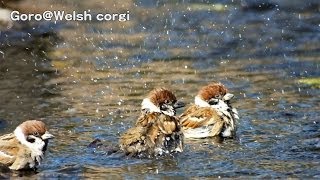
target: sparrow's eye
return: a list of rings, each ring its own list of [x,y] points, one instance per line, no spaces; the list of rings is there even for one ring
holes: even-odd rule
[[[31,137],[27,137],[27,141],[31,143],[34,143],[35,141],[35,139]]]
[[[38,132],[34,132],[33,135],[37,137],[39,137],[40,136]]]
[[[217,95],[215,95],[216,100],[217,99],[220,99],[221,97],[221,95],[219,94]]]
[[[165,104],[169,104],[169,100],[165,100],[164,102]]]
[[[167,110],[167,108],[166,104],[162,104],[161,106],[160,104],[160,109],[163,110]]]

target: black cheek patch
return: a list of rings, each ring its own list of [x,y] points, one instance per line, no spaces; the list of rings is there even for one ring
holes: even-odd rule
[[[208,103],[211,105],[217,105],[219,102],[220,101],[216,99],[214,100],[210,100]]]
[[[31,143],[34,143],[35,141],[35,139],[30,137],[26,137],[28,138],[26,140]]]

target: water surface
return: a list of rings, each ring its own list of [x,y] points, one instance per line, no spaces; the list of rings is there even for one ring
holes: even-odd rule
[[[299,78],[319,77],[320,18],[319,9],[289,9],[278,6],[268,9],[252,9],[244,7],[239,3],[230,1],[120,1],[103,1],[95,0],[86,2],[70,1],[63,1],[53,4],[49,1],[44,1],[35,8],[26,1],[22,1],[22,10],[26,12],[33,11],[40,12],[48,9],[61,9],[81,11],[89,9],[93,12],[123,12],[130,11],[130,22],[36,22],[15,24],[11,30],[2,30],[0,37],[1,44],[0,65],[0,128],[2,133],[12,132],[18,124],[27,119],[40,118],[47,123],[56,138],[51,142],[46,158],[37,173],[22,173],[3,172],[0,177],[17,176],[21,175],[36,178],[116,178],[133,179],[174,178],[227,177],[282,178],[286,177],[319,178],[320,166],[320,127],[319,114],[320,110],[319,89],[298,83]],[[144,159],[124,158],[116,155],[108,156],[102,151],[85,148],[93,139],[100,138],[107,144],[117,143],[119,135],[133,125],[140,112],[140,104],[145,95],[155,87],[167,87],[173,90],[177,97],[190,104],[199,88],[213,81],[219,81],[225,84],[236,97],[233,102],[240,115],[237,139],[218,143],[212,139],[186,141],[185,152],[173,157],[163,157],[155,159]]]

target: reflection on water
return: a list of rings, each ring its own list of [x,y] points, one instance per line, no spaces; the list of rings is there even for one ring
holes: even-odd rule
[[[130,10],[131,20],[126,22],[73,22],[52,24],[44,22],[15,24],[12,30],[7,30],[0,33],[1,46],[0,63],[0,128],[3,133],[12,131],[24,119],[41,118],[51,127],[50,131],[57,137],[51,142],[47,157],[37,173],[22,174],[29,177],[38,177],[75,178],[79,177],[96,178],[143,178],[254,177],[266,178],[275,177],[319,177],[320,122],[319,117],[320,108],[319,90],[299,83],[299,78],[312,77],[319,77],[319,30],[320,16],[317,10],[306,11],[281,9],[276,7],[262,11],[249,9],[236,2],[219,1],[210,3],[182,1],[120,1],[101,1],[96,0],[88,2],[61,2],[52,5],[52,9],[70,9],[80,11],[90,9],[96,12],[123,11]],[[165,157],[157,159],[133,159],[115,155],[107,156],[105,152],[85,148],[93,139],[99,138],[109,145],[117,143],[119,134],[132,125],[139,114],[141,99],[154,87],[166,86],[173,90],[177,96],[190,103],[200,87],[212,81],[222,81],[236,97],[233,105],[239,109],[240,117],[237,140],[218,142],[212,139],[192,141],[187,141],[185,152],[174,157]],[[22,2],[24,11],[41,11],[48,8],[49,1],[45,1],[37,9],[33,9],[28,0]],[[9,172],[3,172],[0,177],[16,176]]]

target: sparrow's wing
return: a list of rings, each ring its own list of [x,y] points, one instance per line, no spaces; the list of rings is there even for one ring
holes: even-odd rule
[[[151,113],[147,114],[143,115],[145,116],[141,116],[137,122],[136,126],[138,127],[142,127],[146,128],[144,136],[147,137],[147,140],[154,144],[160,133],[161,134],[162,133],[166,135],[180,130],[179,123],[178,119],[177,118],[160,113]]]
[[[146,113],[146,114],[144,113],[139,117],[136,123],[136,126],[140,126],[145,127],[150,126],[150,125],[155,123],[158,119],[161,114],[162,113],[154,112],[152,113]]]
[[[148,113],[140,117],[137,122],[135,127],[128,129],[120,138],[120,145],[121,149],[128,153],[134,154],[142,152],[147,152],[152,153],[155,149],[156,146],[162,145],[163,137],[176,131],[181,129],[178,125],[178,121],[175,117],[171,117],[160,113]]]
[[[146,129],[141,126],[136,126],[138,127],[135,127],[128,129],[125,133],[121,135],[120,140],[120,145],[125,146],[129,146],[135,143],[141,141],[145,141]]]
[[[195,105],[193,105],[187,109],[185,113],[184,113],[180,116],[180,120],[181,124],[184,129],[189,129],[189,130],[201,127],[205,128],[208,126],[212,127],[212,130],[210,131],[211,135],[211,136],[215,136],[219,134],[222,130],[224,125],[224,121],[223,120],[218,114],[215,110],[209,107],[199,107]]]
[[[9,134],[7,134],[0,137],[0,151],[5,152],[6,152],[11,155],[13,155],[17,153],[19,149],[18,146],[20,145],[19,141],[18,141],[13,133]]]
[[[1,136],[0,137],[0,163],[9,166],[7,165],[11,165],[16,159],[16,155],[19,150],[18,144],[19,146],[19,144],[13,133],[9,134],[8,134]]]
[[[170,152],[168,153],[175,152],[182,152],[183,150],[183,137],[184,137],[178,118],[162,114],[159,117],[159,119],[155,125],[157,127],[158,131],[152,133],[156,133],[156,137],[155,135],[152,140],[154,141],[157,148],[156,147],[158,155],[159,154]]]
[[[180,122],[182,121],[180,120],[191,114],[199,109],[199,107],[195,105],[192,105],[190,106],[179,116]]]
[[[180,128],[178,119],[175,117],[170,116],[162,114],[159,116],[159,120],[157,121],[156,125],[161,132],[165,134],[173,134],[171,133],[176,132],[180,131]]]
[[[209,107],[200,107],[192,106],[188,108],[185,113],[183,113],[180,117],[180,121],[183,127],[188,128],[195,128],[203,126],[212,125],[220,121],[221,121],[221,119],[218,114],[215,110]]]
[[[120,148],[130,153],[137,153],[153,147],[155,143],[155,139],[157,138],[159,129],[156,125],[156,124],[161,113],[143,113],[138,119],[136,123],[136,126],[129,129],[120,137]]]
[[[15,138],[15,135],[12,133],[8,133],[10,134],[7,134],[0,136],[0,141],[6,141],[11,140]]]
[[[9,166],[14,163],[14,162],[16,158],[15,156],[12,156],[8,154],[5,152],[0,151],[0,164],[2,164],[8,166]]]
[[[135,154],[145,150],[146,146],[145,144],[146,138],[146,128],[141,126],[137,126],[127,130],[125,133],[121,135],[119,142],[120,146],[120,149],[129,154]]]
[[[146,134],[146,140],[145,142],[148,148],[148,152],[152,154],[159,154],[175,152],[182,152],[183,150],[183,135],[178,119],[175,117],[170,116],[163,114],[160,113],[156,118],[153,123],[150,123],[147,129]]]
[[[29,168],[31,167],[27,165],[30,164],[32,166],[36,165],[35,164],[35,162],[31,157],[31,151],[27,148],[22,145],[20,145],[19,152],[17,154],[16,159],[12,165],[9,168],[13,170],[19,170],[21,169]]]

